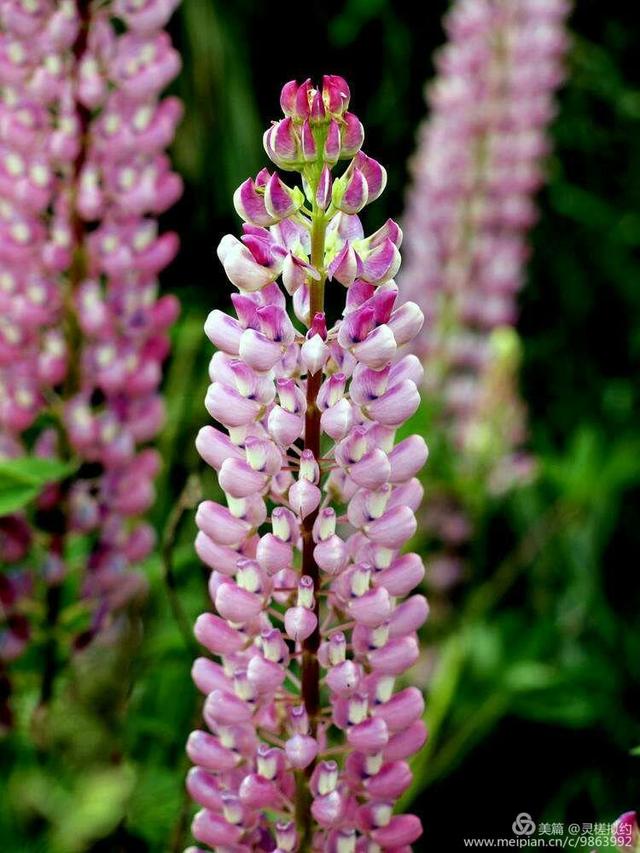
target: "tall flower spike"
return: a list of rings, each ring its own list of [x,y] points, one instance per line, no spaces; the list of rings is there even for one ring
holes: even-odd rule
[[[1,635],[0,661],[14,655],[27,631],[17,620],[24,566],[37,567],[46,586],[58,585],[64,577],[63,555],[66,533],[87,535],[90,547],[81,588],[92,620],[78,642],[85,643],[120,609],[145,588],[145,577],[131,569],[150,551],[154,541],[151,527],[138,519],[153,502],[153,482],[160,461],[149,444],[163,423],[163,403],[158,391],[162,364],[169,348],[168,329],[178,313],[174,297],[158,297],[157,275],[177,252],[176,234],[158,234],[156,218],[180,196],[181,182],[162,151],[172,138],[182,108],[174,98],[159,99],[161,90],[179,70],[179,58],[162,29],[177,4],[174,0],[109,0],[97,4],[84,0],[1,0],[0,5],[0,263],[0,456],[16,457],[30,453],[44,456],[73,455],[81,465],[77,476],[62,488],[49,486],[37,501],[43,534],[49,537],[49,560],[42,567],[30,552],[22,515],[0,519],[0,562],[10,565],[8,627]],[[56,428],[41,428],[39,417],[53,402]],[[35,442],[24,434],[36,432]]]
[[[526,233],[536,218],[533,197],[545,178],[541,162],[550,149],[546,129],[554,114],[554,92],[563,79],[563,61],[567,43],[565,23],[571,5],[565,0],[540,3],[529,0],[455,0],[445,23],[449,40],[437,59],[438,76],[426,93],[431,113],[419,132],[418,147],[412,162],[413,181],[404,218],[406,259],[400,281],[402,297],[416,301],[427,315],[426,333],[413,341],[412,350],[424,361],[428,393],[442,412],[442,428],[455,452],[464,475],[478,476],[490,491],[501,492],[531,475],[533,460],[520,450],[526,435],[525,413],[517,392],[519,340],[515,330],[517,294],[522,285],[527,256]],[[446,555],[439,564],[443,582],[459,573],[459,565],[449,557],[469,535],[470,523],[455,497],[442,503],[430,502],[428,528],[442,542]]]
[[[397,357],[397,349],[418,334],[423,319],[419,307],[396,307],[398,290],[392,278],[399,264],[400,228],[391,221],[367,239],[355,212],[382,193],[386,175],[381,165],[361,152],[362,125],[348,109],[350,92],[342,77],[326,76],[319,90],[310,82],[286,84],[280,98],[285,117],[265,134],[265,149],[276,165],[301,173],[302,191],[286,187],[281,178],[264,171],[240,186],[234,201],[245,223],[241,239],[225,236],[217,252],[230,279],[240,292],[233,297],[236,318],[213,310],[204,328],[216,348],[205,406],[222,427],[204,426],[195,441],[202,458],[216,470],[227,506],[205,501],[197,511],[197,552],[210,569],[211,612],[198,617],[194,634],[210,655],[195,661],[194,682],[205,695],[204,718],[207,730],[192,734],[187,750],[195,765],[186,784],[200,809],[192,826],[197,841],[214,849],[304,851],[407,850],[422,832],[419,819],[410,815],[393,815],[393,805],[412,781],[407,759],[424,745],[423,698],[414,687],[395,692],[396,683],[418,658],[417,631],[427,616],[427,600],[416,594],[403,601],[425,573],[418,555],[400,553],[416,529],[415,514],[423,493],[415,476],[426,459],[426,445],[419,435],[395,444],[396,429],[417,409],[422,371],[415,355]],[[334,279],[347,287],[343,317],[328,328],[324,305],[325,284]],[[287,317],[285,291],[292,295],[293,309],[306,330],[302,335]],[[332,169],[340,158],[348,160],[343,176],[332,177]]]

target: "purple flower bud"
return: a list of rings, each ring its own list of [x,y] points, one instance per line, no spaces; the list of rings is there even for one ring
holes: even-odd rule
[[[294,822],[288,822],[286,823],[277,823],[275,827],[276,835],[276,840],[278,845],[278,849],[286,853],[290,853],[296,849],[297,841],[297,836]]]
[[[389,763],[383,766],[380,771],[365,782],[365,786],[370,796],[377,799],[395,799],[402,795],[412,782],[412,775],[409,767],[405,762],[399,761]]]
[[[389,739],[389,735],[386,723],[380,718],[370,718],[352,727],[348,730],[347,739],[348,743],[355,749],[366,754],[378,754],[387,744]]]
[[[344,815],[346,807],[346,803],[344,795],[337,790],[335,790],[325,795],[315,797],[311,807],[311,812],[314,818],[321,827],[328,828],[337,825]]]
[[[294,115],[296,108],[296,100],[299,86],[296,81],[292,80],[285,84],[281,90],[280,101],[280,105],[283,112],[287,117]]]
[[[411,757],[419,752],[424,745],[427,739],[427,730],[423,720],[417,720],[406,728],[393,735],[384,751],[384,756],[386,761],[396,761]]]
[[[190,769],[187,777],[186,786],[190,796],[197,803],[204,808],[217,812],[221,811],[222,805],[222,798],[219,786],[215,776],[199,767],[194,767]]]
[[[223,655],[238,651],[245,645],[245,638],[227,624],[225,620],[210,613],[203,613],[196,621],[194,631],[197,640],[208,649],[211,653]]]
[[[266,152],[275,164],[286,170],[292,170],[300,159],[300,143],[291,117],[287,117],[273,125],[264,135],[264,145]]]
[[[403,380],[389,389],[386,393],[362,408],[369,418],[387,426],[398,426],[412,415],[417,410],[419,403],[419,395],[415,383],[410,380]]]
[[[350,97],[350,90],[346,81],[341,77],[337,75],[324,75],[322,79],[322,97],[327,110],[332,114],[342,115],[349,105]]]
[[[417,719],[422,716],[424,709],[424,701],[421,692],[414,687],[409,687],[393,696],[390,700],[374,708],[373,712],[374,716],[384,719],[391,733],[395,733],[406,729]]]
[[[236,695],[228,691],[215,690],[206,698],[204,715],[222,725],[228,725],[245,722],[251,718],[252,714],[251,706]]]
[[[286,742],[285,751],[288,759],[292,767],[296,769],[302,769],[308,767],[315,759],[318,753],[318,745],[316,740],[308,735],[296,734]]]
[[[259,596],[244,589],[231,582],[226,582],[219,587],[215,599],[216,608],[222,617],[232,622],[239,623],[247,622],[256,617],[262,610],[262,600]]]
[[[259,809],[276,807],[281,799],[280,793],[274,782],[254,773],[244,777],[239,787],[239,797],[242,803],[250,807]]]
[[[427,618],[429,613],[429,608],[428,603],[425,597],[420,595],[414,595],[398,606],[395,610],[390,620],[389,631],[390,637],[401,636],[415,631],[423,625]]]
[[[367,182],[363,174],[358,168],[354,168],[346,173],[344,177],[337,180],[333,183],[332,198],[332,202],[337,209],[352,215],[357,213],[364,208],[369,199],[368,187]]]
[[[285,614],[285,628],[288,636],[293,640],[297,642],[301,642],[308,638],[314,631],[317,625],[317,618],[314,612],[306,607],[296,606],[288,609]]]
[[[324,142],[323,157],[325,161],[328,165],[333,165],[337,162],[341,155],[341,138],[339,125],[335,120],[330,120],[328,127],[326,137]]]
[[[349,112],[345,112],[343,119],[343,124],[341,130],[341,156],[344,158],[350,158],[355,156],[360,149],[364,141],[364,130],[362,125],[358,118],[353,114]]]
[[[295,214],[304,202],[304,198],[300,190],[290,190],[280,179],[277,174],[273,174],[266,186],[264,196],[264,202],[267,210],[275,220],[284,219]]]
[[[331,199],[332,193],[332,181],[330,169],[326,166],[324,166],[318,180],[315,198],[317,206],[322,210],[326,210]]]
[[[368,658],[370,666],[381,673],[392,675],[398,675],[408,669],[417,661],[419,654],[418,646],[415,636],[407,636],[391,640],[384,646],[369,653]]]
[[[267,227],[275,223],[278,219],[278,216],[268,211],[265,202],[265,193],[257,187],[257,182],[249,178],[240,185],[234,194],[233,201],[236,211],[242,219],[255,225]]]
[[[386,826],[374,830],[371,834],[373,841],[385,849],[393,848],[395,849],[405,845],[410,845],[418,839],[422,833],[422,826],[418,817],[414,815],[406,815],[394,815]]]
[[[192,823],[192,833],[197,840],[214,847],[234,845],[238,843],[242,835],[243,829],[229,823],[222,817],[207,810],[204,810],[197,813]]]
[[[246,462],[234,459],[226,459],[219,472],[219,482],[223,489],[233,497],[238,498],[248,497],[264,489],[268,481],[267,475],[255,470]]]
[[[388,619],[391,612],[391,601],[387,590],[382,587],[378,587],[377,589],[369,591],[358,598],[352,599],[349,603],[349,612],[351,616],[357,623],[371,627],[376,627],[380,625]]]
[[[188,756],[194,763],[205,769],[213,771],[228,770],[233,768],[239,763],[239,756],[232,751],[222,746],[215,737],[202,731],[193,731],[189,737],[186,748]]]
[[[388,567],[375,576],[373,581],[374,585],[384,586],[392,597],[405,595],[421,583],[425,573],[422,561],[417,554],[411,553],[398,558]]]

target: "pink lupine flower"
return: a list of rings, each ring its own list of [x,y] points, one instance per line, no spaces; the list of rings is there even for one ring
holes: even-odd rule
[[[632,853],[640,849],[640,830],[638,826],[637,815],[635,811],[629,811],[622,814],[616,821],[613,826],[613,842],[618,850],[628,853]]]
[[[0,433],[2,448],[10,457],[31,453],[56,456],[68,451],[83,465],[74,481],[40,496],[38,507],[50,514],[44,532],[58,538],[75,531],[90,536],[91,544],[82,590],[93,615],[90,628],[80,640],[85,643],[106,621],[111,611],[122,607],[145,588],[144,578],[131,570],[153,547],[153,529],[138,520],[154,501],[153,481],[160,465],[156,452],[139,447],[153,439],[163,423],[163,404],[158,392],[162,363],[169,349],[168,331],[178,312],[174,297],[158,297],[157,275],[177,252],[177,236],[158,233],[156,220],[181,194],[181,183],[163,152],[172,137],[182,109],[174,98],[160,99],[160,91],[179,70],[179,58],[162,29],[177,4],[174,0],[116,1],[103,3],[0,0],[0,195]],[[53,406],[61,435],[31,445],[23,436]],[[1,549],[0,559],[20,568],[20,561]],[[44,566],[41,573],[48,585],[57,574]],[[62,511],[53,525],[53,509]]]
[[[512,327],[517,320],[516,297],[522,285],[527,254],[526,233],[535,220],[534,194],[544,181],[542,159],[549,149],[546,127],[554,116],[553,94],[563,78],[563,60],[567,45],[565,22],[571,4],[564,0],[539,3],[528,0],[456,0],[444,23],[450,40],[437,58],[438,75],[426,93],[431,113],[419,132],[418,147],[412,162],[413,183],[408,196],[404,225],[407,262],[400,277],[401,293],[421,305],[427,318],[424,334],[414,339],[412,348],[424,362],[426,387],[440,408],[442,424],[465,475],[479,476],[491,492],[501,492],[532,475],[533,460],[519,449],[526,437],[525,414],[517,392],[518,338]],[[439,511],[434,500],[428,509],[434,516],[428,526],[447,552],[442,559],[456,559],[457,540],[449,535],[449,518],[465,510],[445,505]]]
[[[332,850],[405,849],[422,834],[419,819],[409,815],[392,816],[394,802],[412,782],[407,760],[426,742],[422,695],[414,687],[396,691],[396,682],[418,658],[417,632],[427,616],[427,602],[420,594],[405,598],[425,574],[419,555],[400,553],[415,531],[422,489],[415,476],[428,457],[424,440],[417,435],[395,444],[395,431],[418,407],[422,369],[416,356],[397,354],[422,328],[422,311],[412,302],[397,306],[400,229],[392,220],[367,238],[356,213],[382,193],[387,176],[382,166],[361,151],[362,125],[348,109],[350,92],[343,78],[328,76],[317,90],[311,82],[286,84],[280,99],[285,116],[265,133],[265,149],[277,166],[302,175],[302,189],[265,169],[238,187],[233,203],[244,222],[242,239],[224,236],[217,253],[232,284],[235,318],[214,309],[205,323],[205,332],[217,349],[211,361],[206,408],[221,427],[203,426],[195,443],[201,456],[217,473],[227,505],[207,500],[198,507],[196,550],[209,569],[212,610],[196,620],[195,636],[210,654],[194,663],[193,680],[205,695],[204,718],[208,731],[193,732],[186,749],[195,766],[186,785],[200,809],[192,825],[197,842],[218,850]],[[342,318],[328,328],[324,310],[324,287],[335,281],[347,289]],[[286,293],[305,332],[299,332],[287,313]],[[348,161],[341,177],[331,171],[339,160]]]

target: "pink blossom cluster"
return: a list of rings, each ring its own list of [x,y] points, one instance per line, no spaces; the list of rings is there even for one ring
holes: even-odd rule
[[[128,570],[148,554],[155,543],[151,525],[134,520],[145,513],[155,499],[153,483],[161,462],[156,451],[148,446],[164,423],[164,404],[159,392],[163,362],[169,352],[168,330],[178,314],[178,303],[174,296],[158,296],[158,273],[174,258],[179,244],[175,232],[158,233],[157,216],[173,205],[182,192],[182,184],[163,151],[171,141],[183,109],[175,97],[160,98],[160,93],[180,70],[180,58],[163,28],[177,4],[176,0],[121,0],[96,8],[89,21],[86,50],[78,60],[76,97],[90,116],[86,130],[85,153],[80,163],[76,162],[75,211],[84,234],[82,248],[87,262],[74,293],[75,313],[82,340],[79,381],[73,393],[65,400],[64,419],[70,445],[80,457],[95,464],[95,476],[78,480],[69,493],[71,528],[95,535],[84,592],[104,603],[106,611],[122,606],[145,585],[143,576]],[[114,15],[127,25],[124,34],[116,35]]]
[[[437,58],[438,76],[427,92],[431,113],[420,132],[418,148],[412,163],[413,184],[409,192],[405,220],[407,259],[401,279],[402,294],[415,300],[425,311],[427,332],[417,340],[414,350],[424,361],[429,392],[440,408],[443,427],[463,469],[483,480],[490,490],[502,491],[531,473],[531,459],[518,450],[526,436],[525,414],[517,393],[518,339],[510,327],[516,322],[516,296],[522,285],[527,254],[526,233],[535,220],[534,194],[543,181],[542,159],[549,149],[546,127],[554,116],[554,91],[563,79],[563,60],[567,45],[565,23],[569,8],[568,0],[456,0],[444,24],[450,40]],[[457,545],[448,539],[446,519],[436,532],[446,544]],[[462,525],[455,525],[456,538]]]
[[[409,594],[425,575],[420,556],[401,550],[414,533],[422,489],[416,475],[428,457],[424,439],[415,435],[395,443],[396,431],[418,407],[422,368],[415,354],[397,355],[419,333],[424,317],[415,303],[398,304],[398,289],[392,278],[399,269],[401,230],[392,220],[367,238],[357,214],[383,192],[387,177],[382,165],[362,152],[363,126],[349,110],[349,89],[342,77],[326,76],[318,90],[310,82],[286,84],[280,98],[285,117],[265,132],[265,149],[277,166],[302,173],[302,187],[290,187],[266,168],[240,186],[233,201],[244,223],[242,237],[224,236],[217,251],[228,277],[239,291],[231,296],[235,317],[214,309],[204,327],[216,350],[211,362],[206,408],[223,428],[204,426],[196,441],[201,456],[216,471],[226,505],[207,500],[198,507],[196,550],[211,571],[209,589],[214,608],[197,619],[195,635],[212,657],[198,658],[192,671],[196,685],[205,694],[204,729],[191,733],[186,750],[195,765],[187,780],[190,794],[201,807],[192,825],[196,840],[219,851],[409,851],[422,830],[417,816],[393,814],[394,803],[411,784],[408,760],[426,741],[421,691],[399,681],[418,658],[417,632],[428,614],[425,597]],[[334,323],[327,322],[323,298],[325,283],[346,287],[345,311]],[[341,159],[348,162],[339,177],[331,171]],[[296,321],[288,314],[286,294],[291,296]]]
[[[176,98],[160,99],[160,92],[179,70],[179,58],[163,28],[177,4],[174,0],[116,0],[100,3],[77,0],[0,0],[0,390],[0,454],[11,458],[29,454],[76,459],[81,467],[72,483],[46,488],[37,507],[48,518],[44,530],[57,540],[68,532],[90,535],[92,543],[82,594],[95,603],[90,638],[112,609],[120,607],[145,584],[129,567],[147,555],[154,541],[151,527],[136,520],[153,502],[153,480],[160,463],[155,451],[147,447],[163,423],[163,404],[158,389],[169,342],[167,332],[178,312],[175,298],[158,296],[157,276],[178,251],[175,234],[158,234],[157,217],[179,197],[182,185],[164,153],[182,113]],[[61,582],[65,566],[51,570],[50,560],[63,561],[64,544],[50,550],[43,572],[47,583]],[[1,560],[16,568],[30,552],[12,559],[2,548]],[[17,516],[1,520],[9,530],[24,522]],[[49,424],[41,430],[39,416],[45,413]]]
[[[564,26],[569,7],[567,0],[458,0],[446,20],[449,41],[437,59],[438,76],[427,92],[432,113],[420,132],[419,146],[412,164],[413,178],[405,218],[407,258],[402,277],[404,293],[419,302],[427,315],[429,331],[418,340],[418,352],[430,361],[432,381],[439,382],[446,405],[453,411],[453,427],[457,442],[466,442],[465,421],[472,420],[477,398],[482,397],[482,378],[494,358],[489,335],[497,327],[513,325],[516,318],[516,295],[521,286],[527,253],[525,234],[536,218],[533,196],[543,181],[541,159],[549,150],[545,129],[554,114],[553,93],[563,78],[563,59],[567,44]]]

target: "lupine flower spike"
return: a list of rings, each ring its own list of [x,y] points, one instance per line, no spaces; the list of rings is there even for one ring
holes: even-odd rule
[[[73,482],[44,490],[38,504],[41,533],[50,536],[49,554],[39,575],[50,588],[65,579],[64,542],[67,533],[88,535],[91,544],[82,590],[93,621],[79,642],[87,642],[114,613],[145,587],[144,577],[128,569],[148,553],[154,541],[151,527],[136,521],[153,500],[153,479],[159,463],[155,450],[143,446],[155,436],[163,421],[163,404],[158,392],[162,362],[168,352],[168,330],[178,311],[174,297],[158,297],[157,273],[173,258],[178,245],[175,234],[158,235],[156,217],[178,198],[182,186],[162,151],[171,140],[182,110],[175,98],[159,99],[160,92],[179,70],[179,58],[163,29],[177,3],[173,0],[76,0],[0,0],[0,332],[0,456],[73,456],[82,464]],[[0,519],[0,561],[11,568],[3,577],[2,606],[8,627],[0,636],[0,662],[17,656],[27,632],[19,607],[29,585],[24,581],[25,565],[39,564],[30,547],[31,529],[22,515]],[[37,438],[25,440],[27,430]]]
[[[194,662],[193,679],[205,696],[203,729],[190,735],[187,751],[195,766],[188,775],[188,790],[201,807],[192,826],[198,842],[220,851],[407,851],[422,832],[417,816],[393,814],[394,803],[412,782],[407,760],[425,744],[421,691],[397,682],[418,658],[417,631],[427,616],[427,600],[411,593],[425,573],[418,554],[400,552],[416,530],[415,512],[423,495],[416,475],[427,458],[427,446],[419,435],[395,442],[396,431],[417,408],[423,369],[415,355],[396,356],[422,328],[422,311],[412,302],[397,308],[400,230],[393,220],[366,238],[357,213],[384,191],[386,170],[361,150],[364,128],[349,108],[350,90],[342,77],[325,76],[319,89],[310,80],[285,84],[280,98],[284,116],[264,133],[265,150],[278,168],[301,174],[301,186],[288,186],[283,176],[265,169],[239,187],[233,200],[244,223],[242,237],[224,236],[217,251],[226,273],[239,292],[231,295],[236,317],[214,310],[204,328],[215,347],[205,407],[224,430],[208,424],[197,436],[198,452],[216,471],[227,505],[206,501],[198,508],[196,550],[212,571],[209,586],[213,609],[197,619],[195,634],[208,653]],[[345,308],[334,323],[324,314],[325,285],[345,288]],[[286,294],[290,294],[297,323],[287,313]]]
[[[438,75],[427,91],[430,113],[419,134],[418,148],[411,164],[413,176],[404,222],[407,261],[399,278],[402,297],[416,300],[427,316],[426,332],[414,340],[413,351],[424,361],[427,393],[442,412],[441,426],[456,454],[456,463],[494,492],[502,492],[531,475],[534,461],[521,449],[526,435],[526,416],[516,388],[520,341],[513,327],[517,317],[516,298],[523,281],[527,255],[526,234],[536,218],[533,196],[544,180],[542,158],[550,151],[546,129],[554,114],[554,93],[564,76],[563,61],[568,41],[565,25],[570,6],[566,0],[455,0],[444,24],[450,39],[437,58]],[[449,550],[455,550],[469,535],[470,522],[449,500],[440,507],[430,503],[429,527]]]

